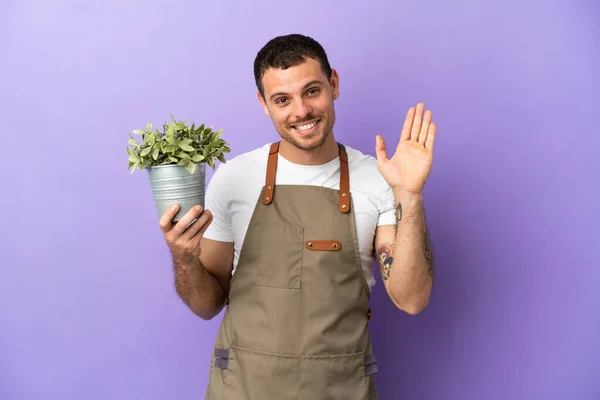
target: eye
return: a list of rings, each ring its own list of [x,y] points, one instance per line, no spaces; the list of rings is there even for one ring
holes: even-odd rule
[[[286,99],[284,98],[279,98],[275,100],[275,103],[279,105],[283,105]]]
[[[310,90],[309,88],[308,94],[311,95],[317,94],[319,93],[319,89],[317,88],[311,88]]]

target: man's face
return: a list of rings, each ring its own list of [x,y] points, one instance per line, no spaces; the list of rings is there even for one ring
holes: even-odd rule
[[[308,57],[302,64],[284,70],[280,69],[270,69],[266,71],[262,79],[264,90],[265,100],[258,94],[259,99],[266,115],[272,119],[275,127],[282,139],[303,150],[310,150],[321,146],[332,132],[335,121],[334,101],[339,95],[337,73],[333,70],[331,84],[322,70],[318,61]]]

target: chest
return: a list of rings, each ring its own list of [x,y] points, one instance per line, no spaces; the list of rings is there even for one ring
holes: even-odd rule
[[[379,210],[378,199],[368,193],[368,190],[363,189],[358,185],[354,185],[358,187],[351,190],[355,220],[357,239],[361,259],[365,260],[366,264],[370,262],[373,249],[373,243],[379,215]],[[229,212],[235,247],[234,260],[234,269],[237,264],[247,231],[248,226],[250,222],[260,194],[263,182],[257,181],[251,186],[247,180],[246,184],[239,185],[233,189],[236,192],[231,196],[234,200],[230,202]],[[336,208],[331,210],[320,210],[317,212],[337,212]]]

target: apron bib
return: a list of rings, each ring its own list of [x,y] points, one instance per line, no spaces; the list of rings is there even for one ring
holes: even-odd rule
[[[214,353],[211,358],[209,382],[205,398],[209,400],[319,400],[327,399],[360,400],[377,400],[373,375],[377,370],[377,362],[373,354],[368,326],[371,315],[369,307],[370,291],[362,270],[350,193],[348,161],[344,146],[340,144],[340,190],[307,185],[275,185],[275,181],[279,143],[273,143],[269,152],[265,184],[258,199],[244,240],[236,270],[232,278],[227,306],[216,340]]]

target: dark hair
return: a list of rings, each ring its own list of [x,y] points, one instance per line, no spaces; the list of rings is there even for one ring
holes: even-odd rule
[[[312,58],[319,61],[320,65],[328,80],[330,80],[332,72],[326,53],[322,46],[316,41],[310,37],[299,34],[288,34],[290,35],[279,36],[272,39],[257,53],[254,63],[254,73],[256,85],[262,97],[264,98],[264,88],[262,84],[262,78],[266,70],[270,68],[277,68],[284,69],[301,64],[308,58]]]

